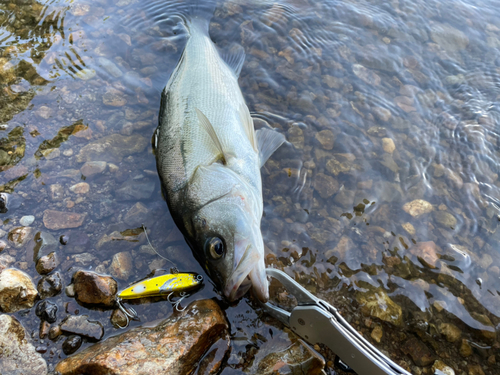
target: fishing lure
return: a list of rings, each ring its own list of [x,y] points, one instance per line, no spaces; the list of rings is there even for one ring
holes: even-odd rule
[[[176,310],[181,311],[185,310],[179,308],[179,304],[184,298],[188,296],[188,292],[201,286],[203,281],[203,276],[195,273],[172,273],[145,279],[131,285],[120,292],[116,298],[116,302],[121,311],[124,313],[127,319],[127,324],[123,327],[119,326],[119,328],[126,328],[129,324],[129,320],[138,320],[138,316],[135,310],[131,307],[125,308],[122,303],[122,300],[128,300],[149,297],[155,297],[167,295],[167,300],[175,305]],[[175,301],[170,300],[173,294],[177,294],[181,297]]]

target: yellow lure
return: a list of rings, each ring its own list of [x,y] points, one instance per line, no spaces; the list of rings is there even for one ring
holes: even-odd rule
[[[172,293],[182,293],[193,289],[201,285],[203,281],[203,276],[193,273],[177,273],[175,274],[168,274],[147,279],[136,283],[121,291],[118,295],[119,298],[125,300],[147,297],[154,297]]]

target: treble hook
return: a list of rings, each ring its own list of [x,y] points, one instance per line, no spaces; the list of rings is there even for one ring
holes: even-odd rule
[[[116,299],[116,303],[119,309],[123,312],[125,316],[126,322],[125,326],[121,326],[117,323],[115,323],[118,328],[123,329],[127,328],[129,326],[130,320],[133,320],[138,321],[139,319],[137,312],[131,307],[128,308],[128,309],[123,306],[122,301],[118,296]]]
[[[188,295],[188,293],[184,292],[179,293],[180,297],[178,300],[174,301],[173,302],[170,298],[173,293],[174,295],[174,292],[171,292],[167,297],[168,302],[172,303],[176,310],[180,312],[184,311],[186,308],[180,309],[179,306],[182,300],[186,298]]]

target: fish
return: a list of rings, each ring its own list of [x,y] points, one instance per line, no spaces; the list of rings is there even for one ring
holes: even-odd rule
[[[260,227],[263,212],[262,182],[260,169],[268,159],[285,141],[285,136],[272,128],[263,128],[255,131],[253,121],[238,83],[238,78],[245,60],[244,48],[238,45],[221,53],[209,37],[209,19],[195,10],[183,19],[188,35],[187,41],[181,56],[162,93],[158,125],[153,137],[154,150],[163,193],[174,221],[192,250],[195,257],[229,302],[237,301],[251,289],[256,297],[263,302],[269,299],[268,282],[265,272],[264,243]]]

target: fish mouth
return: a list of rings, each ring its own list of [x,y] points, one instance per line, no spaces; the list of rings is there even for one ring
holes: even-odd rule
[[[240,298],[251,288],[258,299],[265,303],[269,299],[268,282],[265,271],[265,267],[264,260],[253,246],[249,244],[233,271],[224,288],[224,294],[229,301],[235,301]]]

